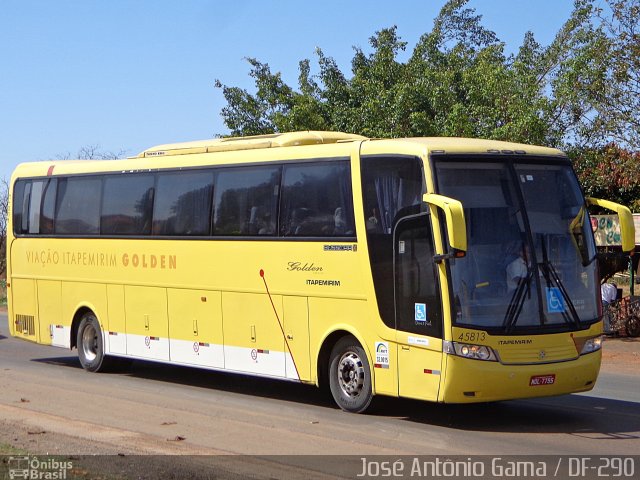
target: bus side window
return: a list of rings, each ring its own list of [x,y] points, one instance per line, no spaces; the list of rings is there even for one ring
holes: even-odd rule
[[[213,234],[217,236],[239,236],[272,235],[276,232],[272,221],[277,217],[278,186],[280,182],[281,167],[263,166],[222,169],[218,171],[214,191]]]
[[[331,161],[285,166],[283,178],[283,189],[281,201],[280,235],[287,237],[353,237],[355,234],[351,179],[348,163]]]
[[[40,212],[40,234],[54,234],[54,227],[55,205],[57,185],[57,179],[51,179],[46,182],[44,187]]]
[[[15,183],[12,200],[13,220],[13,229],[15,234],[22,234],[28,232],[28,210],[31,181],[20,180]]]
[[[31,192],[29,206],[29,212],[28,233],[33,234],[40,234],[40,222],[42,198],[45,181],[38,180],[38,181],[31,181]]]
[[[135,174],[131,175],[110,175],[105,178],[100,226],[101,235],[148,235],[151,231],[151,219],[153,204],[155,176],[147,174]]]
[[[55,207],[55,198],[57,179],[46,179],[29,181],[28,196],[23,195],[23,207],[21,233],[38,234],[48,234],[53,233],[53,219]]]
[[[204,236],[210,233],[211,210],[214,175],[212,170],[203,171],[160,173],[157,183],[157,192],[155,200],[153,219],[153,235],[186,236]]]
[[[99,234],[100,222],[100,203],[102,187],[102,179],[94,176],[88,177],[87,176],[63,178],[58,181],[58,191],[56,201],[56,211],[55,234]]]

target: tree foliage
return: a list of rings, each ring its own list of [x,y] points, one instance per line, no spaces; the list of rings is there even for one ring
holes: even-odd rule
[[[640,148],[640,0],[608,0],[612,13],[609,17],[598,11],[607,40],[605,50],[607,57],[603,62],[607,68],[604,76],[603,89],[599,92],[592,84],[590,94],[596,99],[595,106],[598,114],[597,121],[601,131],[619,143],[636,149]]]
[[[482,17],[466,6],[467,0],[449,0],[435,19],[432,30],[421,37],[406,61],[398,59],[407,49],[407,43],[402,41],[395,26],[378,31],[369,39],[370,53],[356,47],[349,77],[342,72],[333,58],[317,48],[317,73],[312,75],[310,59],[300,61],[297,89],[285,84],[280,73],[273,73],[268,64],[249,57],[250,75],[255,81],[255,93],[216,81],[227,102],[221,113],[232,135],[247,135],[310,129],[342,130],[374,137],[445,135],[469,136],[556,145],[593,140],[595,136],[628,130],[630,113],[613,118],[613,110],[605,105],[604,98],[623,98],[627,77],[637,75],[637,57],[621,43],[634,43],[636,10],[630,6],[639,0],[612,3],[613,14],[608,18],[588,0],[576,0],[575,9],[549,46],[542,47],[530,32],[526,34],[517,54],[505,55],[505,43],[482,25]],[[615,96],[601,93],[615,88]]]
[[[349,76],[342,72],[335,60],[319,48],[315,53],[317,65],[306,59],[299,62],[298,85],[288,86],[279,72],[272,72],[268,64],[253,58],[248,59],[255,86],[254,92],[216,82],[227,102],[221,113],[231,135],[250,135],[299,130],[338,130],[374,137],[446,136],[467,136],[556,146],[572,150],[588,191],[606,191],[613,200],[628,199],[627,191],[610,176],[599,180],[611,183],[603,190],[587,167],[601,173],[611,166],[613,152],[633,157],[625,148],[640,148],[640,0],[609,0],[603,9],[593,0],[575,0],[573,12],[548,46],[541,46],[529,31],[515,54],[506,54],[504,43],[482,24],[482,17],[466,6],[468,0],[449,0],[435,19],[431,31],[424,34],[410,51],[394,26],[377,31],[369,40],[368,51],[355,47]],[[619,172],[625,176],[632,171],[626,167]]]
[[[634,152],[620,147],[612,143],[603,147],[595,149],[584,149],[569,151],[569,155],[573,160],[575,169],[587,195],[607,199],[612,199],[629,206],[635,211],[640,211],[640,152]]]

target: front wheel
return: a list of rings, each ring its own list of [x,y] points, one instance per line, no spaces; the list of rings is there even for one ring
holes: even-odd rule
[[[77,345],[79,361],[84,369],[91,372],[98,372],[104,370],[107,363],[105,357],[103,339],[102,334],[98,320],[92,312],[84,314],[81,320],[78,328],[77,337]]]
[[[331,353],[329,371],[329,383],[332,396],[340,408],[350,413],[360,413],[366,411],[372,400],[372,385],[370,368],[366,353],[355,338],[351,336],[347,336],[340,339],[333,348]]]

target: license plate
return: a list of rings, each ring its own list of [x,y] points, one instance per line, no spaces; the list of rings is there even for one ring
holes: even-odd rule
[[[544,375],[532,376],[530,379],[530,386],[534,386],[551,385],[555,383],[555,378],[556,378],[555,374],[551,374],[549,375]]]

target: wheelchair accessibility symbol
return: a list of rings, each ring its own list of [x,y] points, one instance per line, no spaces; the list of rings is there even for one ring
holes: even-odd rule
[[[547,307],[548,313],[563,313],[566,311],[566,307],[560,289],[556,287],[547,287],[546,291],[547,303]]]
[[[415,303],[415,319],[416,323],[426,323],[427,321],[427,311],[426,304],[422,303]]]

